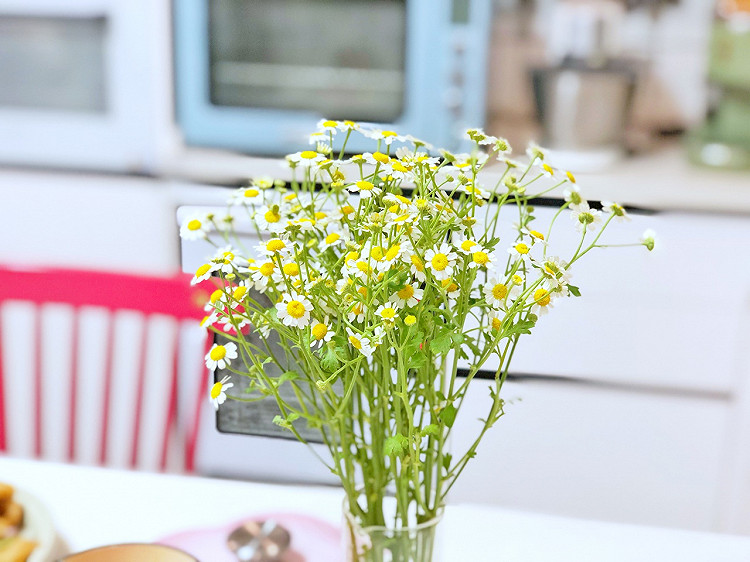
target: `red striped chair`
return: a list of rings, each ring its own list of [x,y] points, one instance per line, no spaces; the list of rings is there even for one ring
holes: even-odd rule
[[[166,278],[61,269],[31,270],[0,268],[0,452],[10,455],[148,470],[193,471],[200,405],[208,381],[202,357],[208,344],[207,332],[199,326],[206,295],[189,285],[189,275]]]

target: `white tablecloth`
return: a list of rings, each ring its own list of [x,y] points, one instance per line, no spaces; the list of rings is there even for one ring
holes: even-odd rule
[[[0,481],[8,482],[34,495],[48,507],[60,535],[72,551],[113,543],[154,541],[167,535],[197,528],[220,526],[254,514],[284,511],[306,514],[339,526],[342,494],[338,488],[285,486],[75,466],[0,457]],[[750,537],[704,533],[571,519],[477,505],[449,505],[442,525],[443,562],[750,562]]]

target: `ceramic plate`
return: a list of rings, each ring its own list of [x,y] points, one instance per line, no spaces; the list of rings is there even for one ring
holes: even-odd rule
[[[51,516],[42,502],[32,495],[22,490],[15,489],[13,499],[24,508],[24,526],[19,536],[36,542],[38,546],[34,549],[26,562],[50,562],[54,560],[57,537]]]

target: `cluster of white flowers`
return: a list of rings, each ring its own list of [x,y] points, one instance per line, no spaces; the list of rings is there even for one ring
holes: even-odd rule
[[[290,184],[260,177],[231,195],[229,206],[248,213],[261,241],[250,252],[226,245],[196,271],[193,284],[217,277],[223,281],[211,296],[204,325],[236,333],[249,326],[265,337],[274,329],[299,346],[321,355],[342,344],[369,360],[383,344],[397,345],[411,335],[429,338],[437,309],[450,312],[456,305],[471,310],[488,334],[501,330],[507,317],[544,314],[558,297],[569,296],[569,263],[547,254],[545,235],[531,227],[529,217],[519,225],[516,239],[500,240],[489,225],[498,218],[485,202],[494,199],[501,204],[510,198],[525,197],[529,182],[523,183],[522,165],[507,158],[509,143],[475,128],[466,132],[477,148],[472,153],[432,155],[428,143],[392,131],[378,130],[352,122],[323,120],[309,139],[314,148],[286,156],[295,178]],[[604,202],[601,211],[590,206],[580,193],[572,174],[555,169],[544,162],[544,150],[532,144],[528,151],[531,162],[525,169],[537,168],[540,176],[559,178],[558,186],[568,184],[562,196],[576,229],[584,236],[604,225],[604,215],[627,221],[627,213],[618,203]],[[227,232],[234,219],[193,214],[185,219],[180,230],[182,238],[193,240]],[[337,135],[361,134],[374,142],[376,150],[340,159],[331,158]],[[494,189],[485,189],[477,176],[493,155],[505,165],[505,173]],[[214,347],[205,358],[209,369],[226,367],[238,356],[236,345]],[[274,304],[265,307],[256,299],[259,292]]]

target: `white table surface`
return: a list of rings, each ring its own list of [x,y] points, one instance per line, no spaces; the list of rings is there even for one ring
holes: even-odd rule
[[[183,476],[131,472],[58,464],[0,457],[0,481],[8,482],[34,495],[48,507],[60,535],[73,551],[114,543],[152,541],[173,533],[204,527],[215,527],[255,514],[271,511],[291,511],[311,515],[337,525],[340,521],[341,491],[335,488],[273,485]],[[570,519],[478,505],[448,505],[443,523],[443,562],[737,562],[750,560],[750,537],[705,533]]]

